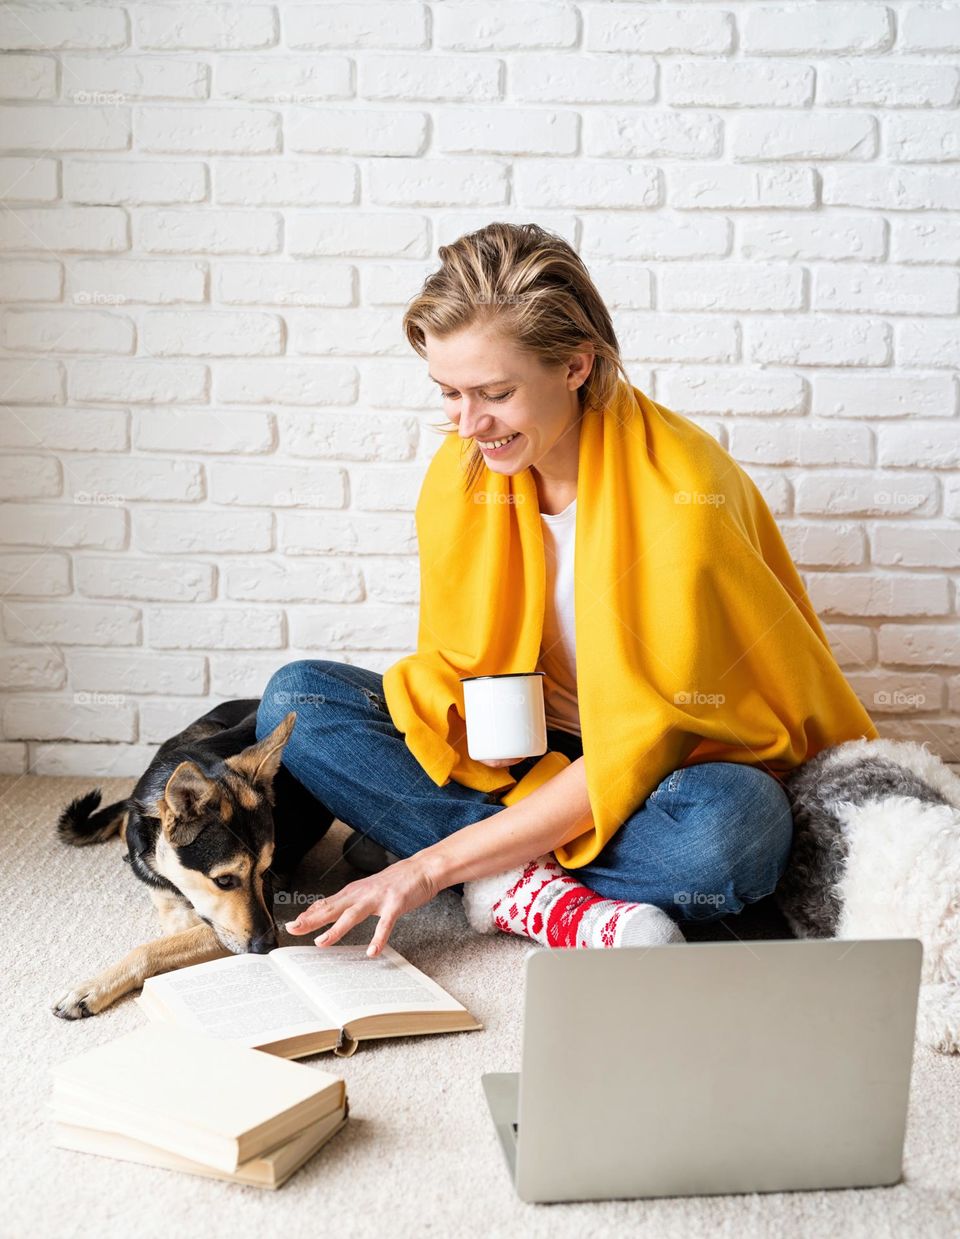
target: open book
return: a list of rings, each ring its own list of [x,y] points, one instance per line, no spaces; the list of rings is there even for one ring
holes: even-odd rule
[[[207,1035],[289,1058],[297,1058],[332,1049],[339,1057],[352,1054],[361,1039],[479,1029],[483,1027],[458,1001],[387,945],[378,956],[366,957],[366,945],[336,945],[320,948],[312,945],[278,948],[265,955],[232,955],[147,979],[136,1002],[150,1018],[200,1030]]]

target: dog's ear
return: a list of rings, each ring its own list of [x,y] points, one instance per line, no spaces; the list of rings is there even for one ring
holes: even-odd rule
[[[193,842],[203,828],[203,813],[218,790],[216,783],[206,777],[195,763],[185,760],[176,767],[166,783],[163,799],[168,811],[161,814],[162,829],[170,844],[175,847],[185,846]]]
[[[226,758],[224,762],[251,784],[268,789],[271,785],[281,761],[283,749],[291,733],[297,717],[295,712],[290,711],[274,730],[254,745],[249,746],[238,754]]]

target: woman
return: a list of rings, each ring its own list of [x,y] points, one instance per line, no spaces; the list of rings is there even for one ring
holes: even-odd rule
[[[311,906],[287,927],[298,935],[329,924],[318,945],[332,944],[370,914],[380,918],[367,954],[380,951],[398,918],[449,886],[465,895],[471,924],[519,933],[551,946],[612,946],[683,941],[677,922],[728,915],[773,892],[789,856],[792,828],[790,805],[777,776],[829,745],[877,732],[837,666],[775,523],[754,483],[710,436],[690,421],[653,402],[627,382],[610,316],[578,255],[567,243],[537,227],[496,223],[439,250],[441,265],[404,313],[405,333],[440,388],[452,426],[427,470],[416,508],[421,580],[418,650],[380,674],[348,664],[307,659],[283,666],[269,681],[258,714],[257,737],[268,734],[291,707],[299,716],[282,761],[323,808],[400,859]],[[479,763],[466,752],[461,678],[543,670],[549,754],[502,763]],[[471,440],[473,452],[464,469],[460,449]]]

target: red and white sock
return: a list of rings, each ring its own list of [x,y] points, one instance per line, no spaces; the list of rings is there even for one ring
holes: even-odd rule
[[[657,906],[602,897],[565,871],[550,852],[520,868],[505,873],[464,883],[463,903],[467,919],[476,932],[489,933],[500,931],[528,937],[550,947],[614,947],[640,945],[659,945],[685,941],[676,923]]]

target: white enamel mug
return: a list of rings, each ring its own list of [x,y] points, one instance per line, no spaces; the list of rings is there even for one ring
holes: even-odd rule
[[[468,753],[473,760],[488,761],[539,756],[547,752],[547,733],[544,707],[543,672],[462,677]]]

